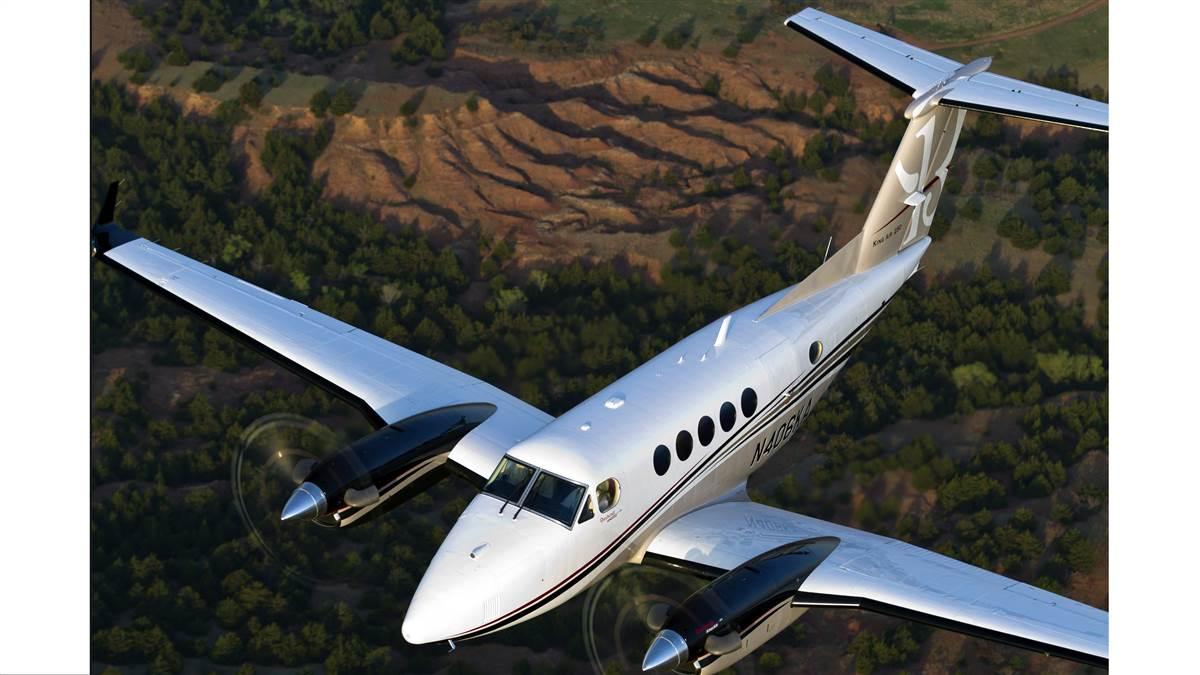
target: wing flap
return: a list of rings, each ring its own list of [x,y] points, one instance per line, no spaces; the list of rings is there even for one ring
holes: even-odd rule
[[[725,502],[699,509],[670,524],[652,540],[646,554],[660,560],[676,561],[681,568],[704,566],[727,571],[754,557],[790,541],[823,536],[836,536],[842,543],[803,582],[794,601],[795,605],[860,607],[1093,664],[1108,664],[1108,617],[1107,612],[900,541],[755,503]]]

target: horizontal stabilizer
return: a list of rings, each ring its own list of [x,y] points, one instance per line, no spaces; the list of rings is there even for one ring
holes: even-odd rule
[[[980,73],[966,81],[956,85],[940,99],[939,105],[999,114],[1108,132],[1108,104],[1100,102],[992,73]]]
[[[911,94],[916,99],[905,115],[912,119],[934,105],[1005,114],[1012,116],[1103,131],[1108,131],[1108,104],[984,71],[990,63],[990,59],[981,59],[966,65],[808,7],[788,19],[785,24]]]
[[[786,25],[911,94],[924,91],[944,79],[962,66],[959,62],[913,46],[898,40],[812,8],[808,8],[786,19]]]

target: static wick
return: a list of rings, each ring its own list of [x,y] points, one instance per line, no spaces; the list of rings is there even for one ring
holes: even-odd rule
[[[824,262],[828,259],[829,253],[831,249],[832,239],[832,234],[827,243],[827,247],[824,255],[823,262]]]

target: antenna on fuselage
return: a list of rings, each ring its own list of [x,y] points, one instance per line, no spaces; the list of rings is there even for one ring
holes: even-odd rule
[[[823,259],[823,264],[827,260],[830,252],[833,236],[831,235],[828,241],[826,250]]]
[[[719,329],[718,334],[712,346],[716,348],[722,347],[725,343],[729,328],[732,316],[727,314],[724,318]]]

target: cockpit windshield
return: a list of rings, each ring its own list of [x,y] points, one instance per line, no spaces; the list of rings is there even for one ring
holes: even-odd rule
[[[483,488],[483,492],[499,498],[508,503],[519,505],[519,509],[527,509],[558,522],[570,528],[586,491],[585,487],[505,456]],[[532,479],[533,485],[525,493]]]
[[[532,467],[505,456],[485,486],[483,491],[508,502],[515,502],[519,501],[535,471]]]
[[[524,508],[548,517],[570,528],[585,491],[585,487],[570,482],[548,473],[542,472],[538,476],[523,504]]]

